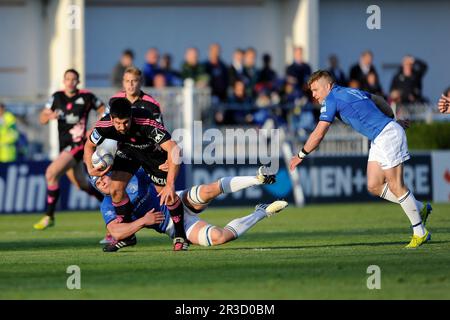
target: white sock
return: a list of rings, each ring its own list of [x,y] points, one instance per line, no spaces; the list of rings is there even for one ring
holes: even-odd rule
[[[257,223],[266,217],[266,214],[264,210],[257,210],[247,216],[235,219],[228,223],[224,228],[227,229],[232,232],[235,236],[237,238],[243,234]]]
[[[408,190],[406,194],[399,198],[398,201],[409,219],[413,227],[413,231],[415,235],[422,236],[426,233],[423,225],[422,220],[417,207],[415,198],[413,194]]]
[[[383,190],[380,196],[382,198],[391,202],[399,204],[399,202],[397,198],[392,192],[389,188],[387,183],[386,183],[383,188]],[[419,212],[423,209],[424,205],[422,202],[416,200],[416,204]]]
[[[220,185],[223,192],[224,193],[233,193],[252,186],[261,184],[261,182],[254,176],[237,176],[235,177],[225,177],[220,179]]]

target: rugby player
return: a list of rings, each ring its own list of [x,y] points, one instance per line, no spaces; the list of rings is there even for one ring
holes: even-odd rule
[[[276,201],[270,204],[261,204],[257,205],[254,212],[246,216],[232,220],[223,228],[211,225],[197,216],[206,209],[211,201],[222,194],[236,192],[249,187],[264,184],[271,184],[275,182],[275,176],[268,173],[266,167],[260,167],[256,176],[247,176],[225,177],[213,183],[198,185],[182,191],[176,191],[181,198],[184,215],[184,227],[189,243],[207,246],[220,245],[236,239],[265,217],[269,217],[285,208],[288,204],[284,201]],[[124,222],[122,218],[116,214],[109,191],[111,183],[111,178],[109,174],[98,177],[91,177],[91,181],[105,196],[100,208],[107,228],[116,241],[103,247],[105,252],[114,252],[125,247],[135,245],[137,241],[134,234],[143,228],[153,229],[160,233],[164,233],[173,239],[175,231],[167,206],[161,205],[157,199],[157,191],[153,183],[144,170],[139,169],[129,182],[125,190],[133,204],[132,221]]]
[[[371,142],[367,168],[367,186],[369,192],[384,199],[401,205],[412,226],[413,236],[406,248],[416,248],[430,240],[431,235],[425,226],[426,220],[432,209],[430,204],[417,201],[412,193],[405,185],[403,175],[403,163],[410,158],[404,128],[394,119],[394,115],[388,116],[379,109],[372,99],[374,98],[371,94],[355,89],[338,86],[329,72],[318,70],[311,75],[308,85],[315,99],[322,104],[321,113],[318,124],[309,137],[301,151],[290,160],[290,170],[294,170],[304,159],[308,154],[317,148],[327,132],[336,116],[355,130],[368,138]]]
[[[92,195],[96,196],[100,202],[104,198],[89,182],[83,162],[84,143],[86,140],[86,125],[88,121],[88,115],[91,110],[96,110],[99,116],[103,115],[105,108],[103,102],[90,92],[86,90],[79,90],[77,87],[79,83],[79,73],[73,69],[67,69],[64,74],[64,89],[54,93],[41,112],[39,118],[41,124],[44,125],[54,119],[58,121],[59,142],[60,154],[48,167],[45,174],[47,185],[47,210],[45,216],[34,225],[34,229],[38,230],[42,230],[55,225],[55,208],[60,195],[59,184],[59,180],[65,173],[74,186]]]
[[[118,141],[118,148],[112,170],[110,189],[112,201],[116,214],[122,216],[125,222],[130,221],[133,206],[125,190],[128,182],[136,171],[142,166],[156,187],[161,204],[167,205],[175,227],[174,251],[188,250],[188,244],[183,226],[183,210],[180,199],[175,192],[175,181],[180,167],[180,150],[163,125],[156,120],[152,112],[146,109],[132,107],[131,102],[123,97],[113,101],[110,106],[110,112],[97,122],[85,146],[84,160],[90,176],[102,176],[109,170],[111,166],[105,169],[94,167],[91,161],[92,154],[96,151],[96,145],[101,143],[106,138]],[[167,161],[169,171],[165,172],[158,168]]]

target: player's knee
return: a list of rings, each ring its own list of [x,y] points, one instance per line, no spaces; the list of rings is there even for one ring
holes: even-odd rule
[[[376,196],[379,196],[381,192],[380,191],[380,185],[377,183],[372,182],[368,181],[367,186],[367,188],[368,192]]]
[[[205,192],[208,192],[207,187],[208,186],[200,185],[196,185],[189,189],[187,193],[187,197],[190,202],[194,205],[206,205],[208,202],[204,200],[205,198]]]
[[[55,171],[49,168],[48,167],[45,173],[45,177],[47,182],[55,182],[57,179],[57,175]]]
[[[198,235],[198,239],[199,245],[206,246],[210,246],[217,245],[221,244],[225,242],[225,238],[223,234],[222,230],[214,226],[208,225],[206,225],[200,229]]]

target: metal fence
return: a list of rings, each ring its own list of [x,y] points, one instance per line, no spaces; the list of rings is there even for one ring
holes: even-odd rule
[[[229,126],[217,126],[214,121],[214,110],[209,88],[200,89],[196,88],[188,81],[184,87],[174,87],[157,90],[153,88],[143,88],[144,91],[150,94],[160,102],[166,127],[172,132],[176,129],[183,128],[188,129],[186,138],[192,141],[192,156],[198,156],[211,141],[203,141],[203,137],[193,136],[193,121],[202,121],[202,132],[209,128],[217,128],[225,137],[228,129],[237,127],[246,130],[251,129],[260,130],[260,126],[245,125]],[[56,137],[55,126],[43,126],[38,123],[39,113],[46,102],[45,98],[26,99],[22,98],[9,98],[0,98],[17,117],[18,128],[28,140],[28,147],[26,158],[30,160],[41,160],[48,159],[53,147],[50,141]],[[316,153],[322,155],[364,155],[368,153],[369,143],[367,139],[339,121],[334,122]],[[399,118],[407,118],[412,120],[429,122],[436,121],[448,121],[450,117],[443,117],[437,110],[436,106],[428,104],[422,104],[405,107],[397,107],[396,111]],[[287,113],[287,123],[284,128],[286,141],[291,145],[293,150],[299,150],[310,134],[310,130],[304,130],[295,125],[298,120]],[[242,140],[236,139],[232,154],[236,157],[247,155],[252,146],[259,143],[266,143],[270,145],[271,141],[256,141],[261,138],[255,136]],[[88,88],[106,103],[118,91],[112,88]],[[88,125],[92,126],[96,118],[95,112],[91,113]],[[226,155],[228,146],[223,145],[223,149]],[[199,138],[201,143],[193,141]],[[269,124],[269,128],[277,127]]]

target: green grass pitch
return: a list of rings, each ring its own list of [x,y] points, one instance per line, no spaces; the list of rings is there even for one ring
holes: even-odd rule
[[[170,239],[151,230],[143,230],[138,233],[138,245],[113,253],[103,253],[98,242],[105,233],[100,213],[62,213],[57,215],[56,227],[43,231],[34,231],[31,226],[41,215],[0,215],[0,299],[275,299],[450,299],[450,205],[436,204],[427,225],[432,234],[432,241],[416,250],[404,249],[411,236],[408,220],[398,205],[381,203],[355,204],[344,205],[312,205],[301,209],[290,207],[275,217],[263,220],[240,239],[222,246],[206,248],[192,245],[188,252],[172,252]],[[201,216],[215,225],[223,226],[230,220],[250,213],[252,208],[226,209],[211,208]],[[68,290],[65,284],[69,275],[66,271],[71,264],[81,268],[81,290]],[[367,285],[367,267],[375,264],[381,268],[381,289],[368,290]]]

